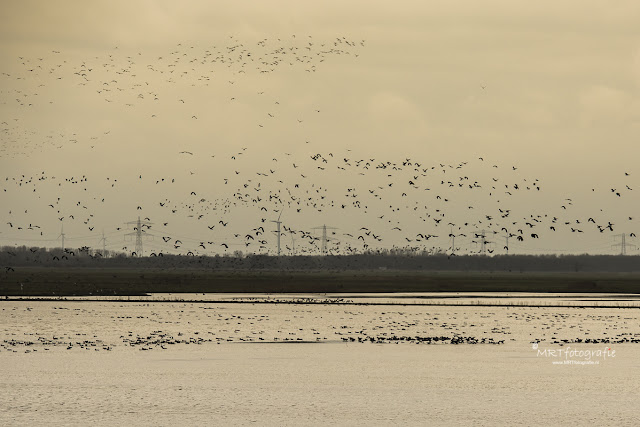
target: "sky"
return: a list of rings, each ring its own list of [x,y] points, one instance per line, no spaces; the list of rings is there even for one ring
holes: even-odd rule
[[[283,253],[317,253],[321,244],[318,226],[329,225],[329,247],[335,254],[398,247],[480,253],[483,229],[489,253],[620,253],[621,233],[629,244],[637,243],[640,177],[637,160],[640,156],[640,5],[635,2],[568,1],[560,2],[469,1],[345,2],[267,1],[1,2],[0,13],[0,245],[58,246],[63,225],[67,245],[110,249],[131,253],[135,246],[131,221],[148,218],[149,226],[143,226],[145,251],[201,254],[274,253],[276,247],[275,220],[281,219]],[[629,246],[626,253],[639,253],[637,247]]]

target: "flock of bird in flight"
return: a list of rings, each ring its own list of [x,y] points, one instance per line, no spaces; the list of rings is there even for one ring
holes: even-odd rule
[[[262,82],[275,72],[293,73],[301,72],[313,74],[321,69],[324,62],[339,57],[358,58],[360,49],[366,45],[364,40],[355,41],[342,36],[331,40],[317,41],[311,36],[292,36],[287,38],[265,39],[247,45],[232,36],[225,43],[203,47],[179,43],[171,49],[157,54],[121,53],[117,47],[105,54],[81,59],[65,56],[63,51],[57,50],[35,58],[19,56],[11,72],[1,72],[0,108],[13,116],[2,120],[0,157],[12,157],[32,154],[44,148],[63,148],[70,144],[87,143],[92,149],[100,143],[107,143],[112,135],[110,129],[82,133],[64,127],[44,133],[32,122],[56,109],[75,94],[77,110],[86,112],[89,99],[104,104],[130,117],[135,110],[143,111],[143,118],[154,120],[154,126],[158,121],[199,120],[211,120],[200,104],[191,101],[185,94],[209,90],[206,95],[221,97],[221,93],[227,94],[226,103],[242,102],[255,103],[256,99],[242,99],[242,85],[248,78],[262,77]],[[275,119],[281,100],[268,98],[274,110],[264,113],[264,119],[254,125],[258,128],[268,127],[267,119]],[[270,96],[264,90],[258,90],[255,95],[265,98]],[[302,124],[304,117],[297,117],[291,123]],[[104,113],[104,105],[91,107]]]
[[[64,225],[70,239],[73,231],[84,244],[99,248],[98,240],[108,238],[110,250],[133,253],[133,244],[121,237],[139,231],[144,234],[148,254],[181,253],[204,255],[242,251],[246,253],[274,253],[276,239],[273,222],[282,219],[281,237],[285,254],[317,254],[324,242],[306,219],[341,221],[340,228],[328,227],[328,253],[351,254],[390,249],[405,253],[462,252],[473,253],[488,247],[487,252],[505,253],[525,247],[524,242],[563,232],[573,234],[618,232],[619,226],[635,238],[633,214],[620,216],[621,201],[631,197],[631,172],[625,172],[613,186],[591,190],[611,198],[611,212],[575,207],[572,196],[557,200],[556,210],[529,208],[523,200],[542,200],[545,190],[541,179],[521,176],[518,167],[489,163],[483,157],[451,164],[430,163],[414,158],[385,159],[359,154],[351,149],[327,151],[309,143],[310,138],[300,141],[301,149],[265,157],[250,144],[231,152],[205,152],[176,146],[174,153],[178,167],[167,174],[128,172],[109,176],[73,175],[64,177],[43,171],[4,177],[1,193],[11,201],[4,204],[0,238],[21,242],[53,242],[60,234],[58,226]],[[197,121],[207,114],[192,107],[188,96],[177,97],[168,87],[177,84],[179,94],[188,87],[202,92],[215,83],[232,88],[243,83],[244,74],[267,76],[274,72],[315,73],[322,70],[321,63],[342,55],[356,58],[366,42],[340,37],[320,43],[310,36],[292,36],[286,39],[262,40],[249,46],[231,36],[225,46],[203,48],[182,44],[162,55],[121,55],[117,48],[106,54],[79,61],[62,59],[61,50],[38,58],[18,57],[18,72],[2,72],[2,118],[0,161],[28,156],[34,152],[80,144],[91,148],[113,136],[110,128],[83,139],[78,133],[58,130],[43,135],[39,129],[24,124],[47,108],[55,108],[56,98],[47,99],[48,87],[68,80],[85,95],[107,104],[115,104],[120,112],[143,106],[147,120]],[[276,108],[287,101],[273,97],[263,105],[272,105],[255,126],[262,129],[279,116]],[[127,220],[139,215],[140,223],[107,225],[113,211],[126,211]],[[170,103],[177,118],[163,117],[162,103]],[[305,126],[305,117],[289,118],[291,126]],[[241,95],[231,91],[226,103],[236,102]],[[322,115],[323,109],[315,107],[304,114]],[[255,97],[267,97],[264,91],[257,91]],[[206,158],[205,169],[198,162]],[[128,200],[140,193],[139,200]]]
[[[330,253],[353,254],[389,247],[407,252],[433,251],[453,239],[480,244],[482,238],[486,244],[509,238],[518,243],[563,231],[573,233],[612,233],[618,229],[605,211],[590,213],[576,212],[571,198],[560,201],[555,214],[522,214],[518,208],[518,196],[535,197],[545,191],[540,180],[523,178],[512,168],[484,182],[468,176],[469,163],[428,166],[410,159],[398,162],[338,157],[335,153],[317,154],[298,159],[286,154],[272,160],[264,170],[251,170],[242,166],[243,150],[223,161],[237,164],[232,176],[218,181],[216,194],[225,196],[211,198],[207,189],[184,190],[180,183],[189,180],[189,176],[147,178],[143,174],[131,179],[107,177],[97,179],[86,176],[62,178],[41,173],[33,176],[5,177],[2,191],[20,195],[24,200],[31,198],[40,203],[37,214],[44,212],[69,231],[74,225],[77,234],[83,234],[87,243],[99,239],[102,226],[96,218],[112,201],[116,203],[122,191],[135,186],[159,189],[149,194],[170,196],[133,202],[127,213],[141,217],[140,226],[145,238],[156,237],[150,244],[154,253],[210,254],[240,250],[251,253],[273,253],[275,248],[274,221],[284,215],[281,233],[284,253],[312,254],[318,252],[322,244],[320,234],[311,228],[289,226],[303,222],[306,216],[339,215],[358,220],[360,224],[338,231],[329,226]],[[30,211],[9,209],[4,229],[19,239],[18,231],[29,240],[50,238],[52,230],[29,219]],[[124,233],[135,232],[138,225],[134,220],[129,227],[122,223],[107,230],[109,238],[121,244]],[[633,190],[625,186],[626,191],[616,189],[604,190],[610,194],[612,205]],[[199,237],[189,237],[183,232],[185,228],[198,230]],[[131,253],[134,246],[130,243],[113,249]],[[504,245],[497,253],[508,253],[509,247]],[[461,252],[460,248],[444,247],[452,252]],[[489,254],[499,248],[488,245]],[[338,185],[329,177],[340,177]],[[474,166],[482,166],[483,161],[478,159]],[[466,203],[475,198],[479,204]],[[625,219],[633,225],[633,216]]]

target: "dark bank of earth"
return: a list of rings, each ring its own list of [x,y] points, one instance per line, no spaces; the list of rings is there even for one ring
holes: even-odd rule
[[[0,272],[0,295],[17,296],[126,295],[143,295],[147,293],[294,293],[375,292],[551,292],[640,293],[640,273],[585,273],[539,272],[516,273],[512,272],[433,272],[396,270],[320,271],[280,271],[272,270],[250,271],[236,271],[186,268],[182,269],[124,268],[67,268],[19,267],[9,273]]]

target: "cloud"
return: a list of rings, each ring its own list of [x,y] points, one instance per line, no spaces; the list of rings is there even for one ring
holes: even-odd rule
[[[385,91],[374,93],[370,98],[367,106],[370,126],[375,135],[410,142],[415,142],[424,138],[429,133],[424,111],[417,104],[395,92]]]
[[[378,121],[384,121],[403,122],[404,124],[415,123],[423,122],[423,114],[418,106],[395,92],[384,92],[378,92],[372,95],[369,102],[369,112],[373,120]]]
[[[630,123],[639,120],[640,116],[638,108],[640,105],[640,100],[633,97],[630,93],[604,85],[592,85],[582,91],[579,97],[579,121],[583,126],[604,125],[621,125]]]
[[[632,74],[635,80],[636,85],[640,90],[640,47],[639,45],[636,49],[632,59]]]

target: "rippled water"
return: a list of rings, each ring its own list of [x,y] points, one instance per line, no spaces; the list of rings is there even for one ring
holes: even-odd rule
[[[640,340],[640,311],[632,308],[431,307],[405,306],[297,304],[149,303],[89,301],[2,301],[0,309],[0,424],[15,425],[49,424],[218,425],[525,425],[585,422],[609,425],[637,425],[637,391],[640,387],[640,345],[630,342]],[[492,342],[501,344],[450,344],[455,337],[465,337],[470,342]]]

